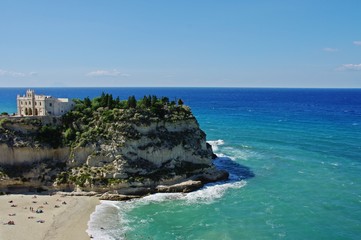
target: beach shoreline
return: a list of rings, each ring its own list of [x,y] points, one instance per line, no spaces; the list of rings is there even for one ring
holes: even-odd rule
[[[87,226],[90,216],[95,210],[96,205],[100,204],[98,197],[80,196],[67,196],[59,194],[49,195],[11,194],[0,196],[0,235],[2,240],[6,240],[15,239],[20,240],[25,239],[42,240],[53,239],[51,240],[74,239],[84,240],[90,238],[86,231],[88,227]]]

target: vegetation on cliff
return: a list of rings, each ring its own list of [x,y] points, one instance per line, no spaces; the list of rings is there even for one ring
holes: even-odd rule
[[[64,144],[71,146],[85,146],[87,143],[95,141],[98,137],[108,139],[107,131],[114,122],[130,122],[136,124],[142,124],[157,121],[168,121],[172,122],[180,120],[190,119],[194,118],[189,107],[183,105],[183,102],[180,98],[177,105],[175,101],[171,101],[166,97],[159,98],[156,96],[144,96],[143,99],[137,101],[133,95],[126,100],[121,101],[118,96],[115,100],[112,95],[103,93],[100,97],[95,98],[91,100],[87,97],[82,100],[78,99],[74,100],[76,104],[73,110],[69,112],[62,117],[62,121],[61,132]],[[128,128],[126,124],[118,127]],[[51,133],[56,135],[55,131]],[[55,130],[50,128],[49,131]]]
[[[46,149],[53,149],[53,157],[48,151],[46,159],[36,161],[24,172],[19,173],[20,178],[31,182],[35,180],[47,185],[53,185],[60,189],[75,188],[86,190],[107,191],[112,189],[124,194],[141,195],[157,191],[157,185],[167,183],[175,184],[190,179],[204,182],[224,179],[228,176],[226,172],[217,170],[212,163],[213,152],[210,146],[206,142],[206,135],[200,128],[189,107],[185,106],[182,100],[171,101],[166,97],[146,96],[138,100],[132,95],[126,100],[114,99],[112,95],[103,93],[100,97],[92,99],[87,98],[74,100],[75,106],[73,110],[67,113],[60,118],[8,118],[0,119],[0,143],[6,143],[10,151],[25,147],[39,151]],[[55,163],[53,159],[62,159],[60,164]],[[33,156],[39,159],[37,152]]]
[[[88,143],[100,138],[106,139],[110,137],[106,133],[108,129],[115,121],[120,122],[131,122],[137,124],[142,124],[157,121],[167,121],[172,122],[194,118],[189,107],[183,105],[183,101],[180,98],[177,102],[171,101],[167,97],[145,96],[142,99],[138,100],[133,96],[128,97],[128,100],[120,100],[118,96],[115,100],[111,94],[102,93],[102,95],[91,100],[87,97],[83,99],[74,99],[75,105],[72,111],[68,112],[59,119],[55,118],[51,121],[44,124],[41,119],[35,118],[11,118],[0,118],[0,133],[4,137],[3,142],[9,143],[8,139],[23,139],[16,146],[23,144],[33,145],[37,143],[50,146],[56,148],[66,146],[74,147],[79,146],[84,146]],[[11,130],[13,129],[5,126],[10,125],[19,125],[19,127],[28,131]],[[125,128],[128,126],[120,126]]]

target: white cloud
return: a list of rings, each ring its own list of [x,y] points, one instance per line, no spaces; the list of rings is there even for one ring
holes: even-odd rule
[[[353,44],[359,46],[361,46],[361,41],[353,41]]]
[[[100,76],[115,77],[121,76],[125,77],[129,77],[131,75],[129,74],[123,73],[117,70],[118,69],[115,69],[111,70],[98,70],[90,72],[86,74],[87,76],[96,77]]]
[[[342,71],[361,71],[361,64],[343,64],[341,67],[337,68],[337,70]]]
[[[323,51],[328,52],[335,52],[340,51],[338,49],[334,48],[330,48],[326,47],[328,48],[323,48]]]
[[[32,76],[37,76],[39,74],[36,72],[30,72],[29,75]]]
[[[11,77],[25,77],[37,75],[37,73],[35,72],[26,73],[22,72],[10,71],[2,69],[0,69],[0,76]]]

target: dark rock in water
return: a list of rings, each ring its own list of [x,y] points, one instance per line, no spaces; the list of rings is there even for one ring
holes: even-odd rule
[[[127,188],[121,188],[117,190],[118,193],[122,195],[126,195],[143,196],[152,193],[152,189],[149,187],[131,187]]]
[[[136,198],[137,198],[141,197],[137,195],[128,195],[116,194],[112,194],[106,193],[102,195],[99,199],[101,200],[118,201],[124,201]]]
[[[156,191],[159,192],[165,193],[178,192],[182,192],[186,193],[189,192],[194,191],[202,187],[203,187],[203,183],[200,181],[189,180],[178,184],[177,184],[166,186],[164,185],[160,185],[156,187]]]
[[[203,173],[193,176],[193,179],[196,180],[203,182],[204,184],[207,183],[219,181],[225,181],[229,179],[229,174],[228,172],[224,170],[212,169],[212,171],[206,171]]]

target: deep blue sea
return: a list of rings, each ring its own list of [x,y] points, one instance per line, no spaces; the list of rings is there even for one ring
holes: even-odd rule
[[[79,98],[99,96],[104,91],[124,99],[133,94],[139,98],[149,94],[167,96],[171,99],[180,98],[191,107],[214,150],[219,157],[216,161],[217,166],[231,171],[231,179],[226,182],[211,184],[198,191],[187,194],[156,194],[141,199],[124,202],[102,202],[91,216],[88,232],[96,239],[187,239],[224,240],[254,239],[361,239],[361,89],[270,89],[216,88],[47,88],[35,89],[37,93],[61,97]],[[0,93],[0,112],[16,112],[16,95],[25,93],[26,89],[10,88],[1,88]]]

